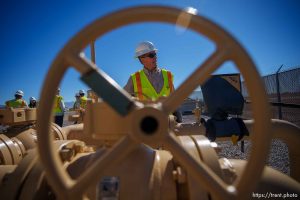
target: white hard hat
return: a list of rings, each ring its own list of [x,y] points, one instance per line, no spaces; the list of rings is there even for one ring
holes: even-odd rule
[[[23,91],[19,90],[17,91],[16,91],[15,95],[24,96],[24,95]]]
[[[138,57],[145,54],[153,51],[157,51],[158,49],[155,48],[153,43],[148,41],[146,41],[139,43],[139,44],[136,49],[135,52],[135,57]]]
[[[30,101],[36,101],[35,97],[30,97]]]
[[[85,94],[85,91],[83,90],[79,90],[79,94]]]

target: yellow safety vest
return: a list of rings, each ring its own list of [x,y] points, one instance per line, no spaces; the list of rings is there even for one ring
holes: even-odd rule
[[[167,96],[172,92],[174,91],[173,80],[173,76],[171,72],[164,69],[162,69],[162,72],[164,83],[160,93],[157,93],[148,79],[146,75],[143,70],[139,70],[139,71],[131,75],[131,77],[133,81],[134,93],[137,94],[138,99],[141,100],[149,99],[154,100],[158,99],[158,98],[163,96]]]
[[[26,104],[25,100],[21,99],[15,99],[7,101],[6,102],[6,106],[10,108],[19,108],[26,107],[27,103]]]
[[[87,97],[83,96],[84,97],[80,97],[80,107],[84,109],[86,108],[87,102]]]
[[[60,104],[63,99],[63,97],[58,95],[56,95],[55,98],[55,103],[53,111],[56,115],[57,114],[63,113],[63,111],[60,106]]]

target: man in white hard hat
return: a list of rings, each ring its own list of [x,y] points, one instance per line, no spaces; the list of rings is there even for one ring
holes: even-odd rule
[[[140,100],[148,100],[146,99],[155,100],[160,97],[169,96],[170,93],[174,91],[173,80],[173,76],[171,72],[165,69],[162,69],[157,66],[157,53],[158,49],[156,49],[153,43],[148,41],[144,41],[139,44],[138,45],[135,51],[135,57],[139,59],[140,63],[143,65],[143,69],[140,70],[132,74],[131,75],[127,83],[124,88],[128,93],[136,97]],[[177,118],[177,122],[181,122],[182,120],[181,112],[177,111],[174,113]]]
[[[17,91],[16,91],[15,95],[15,99],[10,100],[5,102],[7,108],[26,108],[28,107],[26,101],[23,99],[22,99],[24,95],[23,91],[19,90]]]
[[[77,124],[83,121],[82,116],[83,118],[83,112],[81,112],[85,110],[81,109],[80,101],[81,101],[80,99],[81,97],[79,93],[79,92],[75,94],[75,101],[73,105],[73,111],[75,111],[77,115],[78,113],[79,115],[79,116],[78,120],[74,121],[74,124]],[[82,92],[85,92],[81,90],[79,90]]]
[[[61,127],[63,126],[63,121],[65,109],[65,105],[63,99],[63,98],[60,94],[60,88],[58,88],[57,91],[57,93],[55,97],[53,112],[54,112],[54,122]]]
[[[81,107],[82,111],[86,111],[85,110],[87,103],[87,97],[85,95],[85,91],[83,90],[79,90],[80,100],[80,109]]]

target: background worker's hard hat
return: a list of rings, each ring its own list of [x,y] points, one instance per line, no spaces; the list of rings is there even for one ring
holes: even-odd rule
[[[153,51],[157,51],[159,49],[156,49],[153,43],[148,41],[144,41],[144,42],[139,43],[135,51],[135,56],[136,58],[140,56]]]
[[[17,91],[16,91],[15,95],[24,96],[24,95],[23,91],[19,90]]]
[[[30,101],[36,101],[35,97],[30,97]]]
[[[79,94],[85,94],[85,91],[83,90],[79,90]]]

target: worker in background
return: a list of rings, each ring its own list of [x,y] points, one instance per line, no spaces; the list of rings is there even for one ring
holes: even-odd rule
[[[77,93],[75,95],[75,101],[73,105],[73,109],[76,110],[80,109],[80,95],[81,94]]]
[[[29,106],[28,104],[29,108],[36,108],[37,106],[37,99],[36,101],[35,97],[30,97],[29,102]]]
[[[54,115],[55,117],[54,122],[61,127],[63,126],[63,120],[64,116],[65,106],[63,99],[63,98],[60,94],[60,88],[58,88],[57,91],[57,93],[55,97],[54,106],[54,110],[53,108]]]
[[[80,106],[80,95],[81,94],[77,93],[75,95],[75,101],[73,105],[73,111],[74,111],[78,114],[79,114],[78,120],[74,121],[74,124],[77,124],[82,122],[83,120],[83,112]]]
[[[136,97],[140,100],[148,100],[146,99],[155,100],[160,97],[164,97],[169,96],[170,93],[174,91],[173,76],[171,72],[165,69],[162,69],[157,66],[157,50],[154,46],[152,42],[144,41],[139,44],[136,49],[135,53],[135,57],[139,59],[140,63],[143,65],[143,69],[140,70],[132,74],[131,75],[127,83],[124,88],[128,93]],[[182,122],[182,116],[179,110],[174,113],[177,122]]]
[[[85,95],[85,91],[83,90],[79,90],[80,100],[80,108],[84,111],[86,109],[87,101],[87,97]]]
[[[16,91],[15,95],[15,99],[10,100],[5,102],[7,108],[26,108],[28,107],[26,102],[23,98],[24,94],[23,91],[19,90],[17,91]]]

